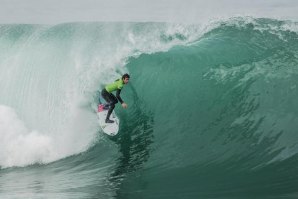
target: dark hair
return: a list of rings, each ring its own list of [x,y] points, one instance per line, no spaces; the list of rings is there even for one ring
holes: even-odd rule
[[[129,73],[128,75],[127,73],[123,75],[122,78],[123,79],[128,78],[129,79],[130,78]]]

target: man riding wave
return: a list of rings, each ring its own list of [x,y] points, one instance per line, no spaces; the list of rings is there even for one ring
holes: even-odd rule
[[[124,74],[121,79],[118,79],[114,82],[110,84],[106,85],[106,87],[101,91],[102,96],[108,104],[109,106],[109,108],[107,116],[105,120],[106,123],[113,123],[114,121],[109,119],[111,114],[116,106],[114,105],[118,103],[118,100],[121,104],[123,108],[127,108],[127,104],[125,103],[124,102],[120,96],[121,91],[124,85],[128,83],[130,78],[129,74]],[[116,92],[116,97],[112,92],[117,91]]]

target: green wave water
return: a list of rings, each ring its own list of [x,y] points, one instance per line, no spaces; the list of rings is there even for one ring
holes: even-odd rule
[[[297,146],[298,108],[297,104],[298,62],[298,43],[297,26],[296,22],[261,19],[240,18],[214,24],[208,26],[155,23],[116,23],[62,24],[57,26],[5,25],[0,26],[1,71],[0,94],[0,131],[4,141],[0,147],[0,198],[119,198],[123,199],[148,198],[298,198]],[[117,106],[116,112],[121,121],[119,134],[115,137],[107,137],[99,129],[94,111],[97,101],[97,93],[104,84],[116,78],[124,72],[129,72],[132,78],[121,94],[130,107],[126,111]]]

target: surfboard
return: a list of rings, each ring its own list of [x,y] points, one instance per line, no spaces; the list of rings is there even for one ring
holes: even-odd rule
[[[98,121],[100,126],[104,133],[108,135],[113,136],[117,135],[119,130],[119,124],[120,122],[114,111],[112,113],[110,117],[110,119],[114,121],[114,123],[105,123],[106,115],[107,117],[108,109],[109,109],[106,103],[103,103],[104,100],[100,97],[102,96],[100,95],[98,107],[97,111]]]

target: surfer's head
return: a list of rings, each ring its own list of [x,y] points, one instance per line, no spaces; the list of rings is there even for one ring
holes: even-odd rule
[[[125,73],[127,74],[124,74],[122,77],[122,79],[125,85],[126,84],[128,83],[130,78],[129,74]]]

